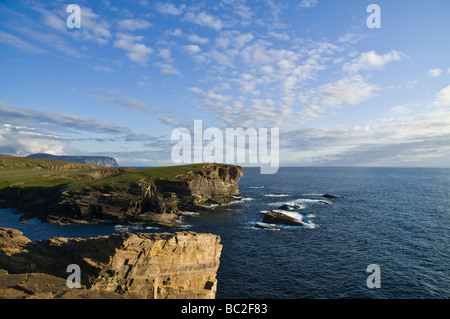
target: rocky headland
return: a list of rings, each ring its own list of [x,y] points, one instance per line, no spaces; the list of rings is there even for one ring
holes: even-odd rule
[[[213,204],[220,204],[233,201],[235,196],[239,194],[238,183],[243,174],[240,166],[220,164],[198,164],[168,167],[158,167],[145,169],[123,168],[110,168],[84,164],[27,158],[20,158],[0,155],[0,207],[17,208],[17,212],[23,214],[20,220],[25,221],[30,218],[39,218],[48,222],[62,225],[72,223],[101,223],[142,224],[163,227],[181,227],[183,213]]]

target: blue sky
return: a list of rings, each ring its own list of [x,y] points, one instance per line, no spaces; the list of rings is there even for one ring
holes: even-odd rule
[[[225,0],[209,1],[57,1],[9,0],[0,2],[0,153],[22,156],[38,152],[58,154],[104,155],[116,157],[120,165],[171,165],[170,151],[175,142],[169,138],[176,127],[192,127],[194,120],[203,120],[204,127],[233,128],[280,128],[280,164],[290,166],[304,165],[424,166],[450,166],[450,43],[448,33],[450,29],[450,2],[446,0],[422,1],[341,1],[319,0],[275,1]],[[66,8],[71,2],[81,6],[81,29],[68,29]],[[367,5],[377,3],[381,9],[381,29],[367,28]]]

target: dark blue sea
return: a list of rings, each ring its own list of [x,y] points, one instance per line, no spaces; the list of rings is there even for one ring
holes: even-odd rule
[[[242,198],[229,205],[215,207],[186,217],[187,230],[213,233],[221,236],[223,247],[218,275],[218,285],[217,298],[383,298],[450,298],[450,169],[426,168],[281,168],[275,175],[261,175],[258,168],[245,168],[239,186]],[[11,214],[11,210],[0,210],[0,226],[19,229],[33,241],[58,236],[86,238],[99,235],[106,235],[123,229],[110,225],[56,226],[33,219],[26,224],[18,224],[18,215]],[[307,224],[303,226],[276,226],[277,230],[260,229],[253,226],[261,221],[266,211],[276,209],[284,203],[296,204],[300,207],[296,210]],[[380,288],[369,288],[366,282],[369,275],[367,266],[375,263],[380,269]],[[166,230],[141,228],[127,228],[136,232],[158,232]],[[336,195],[338,199],[325,199],[321,195],[326,193]]]

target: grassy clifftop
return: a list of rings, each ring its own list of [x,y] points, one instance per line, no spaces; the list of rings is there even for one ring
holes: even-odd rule
[[[0,155],[0,192],[8,188],[51,189],[60,191],[81,189],[87,187],[102,188],[106,186],[114,188],[125,188],[131,184],[143,179],[160,179],[173,180],[175,177],[186,174],[190,171],[200,171],[205,164],[198,164],[175,166],[146,168],[146,169],[106,167],[86,164],[43,159],[16,157],[4,155]]]

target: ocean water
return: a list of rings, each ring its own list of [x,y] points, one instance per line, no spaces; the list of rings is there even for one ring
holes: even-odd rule
[[[244,168],[244,175],[239,184],[242,199],[228,205],[216,206],[186,217],[187,230],[220,234],[223,247],[218,275],[218,285],[217,298],[267,298],[271,299],[328,298],[450,298],[450,169],[412,168],[281,168],[275,175],[261,175],[258,168]],[[120,229],[114,225],[83,225],[63,226],[51,225],[34,219],[23,225],[17,222],[18,216],[5,209],[0,211],[0,226],[16,228],[33,240],[57,236],[88,238],[92,236],[109,234]],[[306,226],[276,226],[277,230],[254,228],[255,223],[261,222],[266,211],[277,208],[286,203],[296,204],[300,207],[294,211],[302,215]],[[380,265],[380,288],[368,288],[366,282],[370,274],[366,268],[372,264]],[[148,229],[144,226],[126,230],[137,232],[157,232],[166,230]],[[321,195],[326,193],[337,195],[339,199],[325,199]]]

